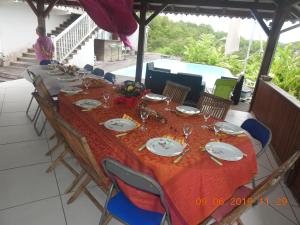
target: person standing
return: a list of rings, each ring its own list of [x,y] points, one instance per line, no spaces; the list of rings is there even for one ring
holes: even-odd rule
[[[52,41],[51,38],[47,37],[46,35],[46,31],[44,27],[37,27],[36,32],[37,35],[39,36],[34,46],[34,48],[37,60],[38,60],[41,65],[50,64],[53,57],[54,51],[54,46]]]

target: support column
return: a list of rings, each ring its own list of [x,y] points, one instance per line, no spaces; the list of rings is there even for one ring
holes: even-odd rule
[[[278,6],[276,13],[272,22],[272,26],[270,31],[262,62],[259,73],[257,79],[249,111],[251,111],[255,100],[257,88],[258,88],[259,78],[263,75],[268,75],[271,67],[274,54],[276,50],[277,45],[280,35],[281,29],[285,21],[288,12],[290,8],[290,4],[288,4],[289,0],[282,0]]]
[[[142,77],[143,61],[144,55],[145,37],[146,18],[147,4],[148,3],[144,0],[142,0],[141,3],[140,14],[139,25],[139,29],[138,48],[137,53],[136,72],[135,81],[137,82],[141,82]]]
[[[38,26],[40,27],[44,27],[46,31],[45,17],[44,14],[44,0],[38,0],[37,3],[37,12]]]

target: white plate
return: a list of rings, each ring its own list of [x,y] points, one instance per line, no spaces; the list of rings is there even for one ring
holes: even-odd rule
[[[199,114],[200,112],[200,110],[196,108],[188,106],[182,105],[181,106],[177,106],[176,109],[179,113],[180,112],[184,114],[191,115]]]
[[[152,93],[149,93],[145,95],[144,98],[151,101],[162,101],[166,99],[166,96]]]
[[[71,94],[75,94],[80,92],[83,91],[81,88],[77,87],[65,87],[60,90],[60,91],[64,93]]]
[[[59,77],[56,79],[63,81],[68,81],[69,82],[78,80],[79,79],[75,76],[67,75]]]
[[[243,154],[239,149],[232,145],[226,143],[220,142],[208,142],[210,143],[206,144],[205,148],[208,153],[213,156],[220,159],[230,161],[237,161],[242,159],[243,158]]]
[[[178,155],[184,150],[184,146],[182,145],[178,142],[174,140],[168,138],[164,138],[162,137],[160,138],[153,138],[147,141],[146,146],[149,151],[157,155],[170,157]]]
[[[91,99],[83,99],[76,101],[74,104],[79,107],[86,109],[91,109],[99,107],[101,104],[101,102],[97,100]]]
[[[104,125],[106,128],[114,131],[121,132],[126,132],[132,130],[136,128],[136,123],[134,121],[127,119],[119,118],[115,118],[117,119],[112,119],[105,122]]]
[[[220,130],[221,131],[225,133],[233,135],[237,135],[243,133],[244,133],[245,130],[240,127],[230,123],[226,122],[217,122],[216,124],[215,122],[215,127],[219,128]]]

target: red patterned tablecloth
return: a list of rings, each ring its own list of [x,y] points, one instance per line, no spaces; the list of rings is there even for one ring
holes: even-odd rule
[[[110,157],[118,160],[124,164],[152,176],[159,181],[164,190],[171,212],[172,224],[177,225],[194,225],[199,223],[212,213],[223,201],[229,199],[235,190],[240,186],[248,183],[257,172],[257,166],[254,148],[251,140],[248,136],[238,137],[228,135],[216,136],[211,130],[200,128],[204,123],[202,116],[186,117],[180,116],[165,110],[165,103],[150,103],[149,107],[159,112],[167,118],[167,123],[163,124],[151,118],[147,119],[147,132],[142,132],[137,129],[124,136],[117,138],[114,133],[98,123],[114,118],[119,118],[126,114],[140,122],[137,108],[130,108],[122,104],[113,104],[111,100],[119,95],[108,84],[104,87],[88,89],[88,94],[79,94],[70,96],[59,94],[59,111],[63,118],[86,137],[98,163],[105,157]],[[193,130],[189,140],[191,151],[187,153],[179,163],[173,164],[174,157],[163,157],[155,155],[147,150],[137,151],[149,138],[170,135],[178,138],[183,136],[182,128],[184,123],[189,123]],[[202,147],[210,141],[217,138],[223,142],[231,144],[237,147],[248,155],[241,160],[236,162],[223,161],[223,166],[217,165],[209,156],[207,152],[200,151]],[[137,205],[143,208],[161,211],[161,206],[155,197],[126,186],[124,190],[131,200]],[[87,98],[102,100],[103,91],[110,93],[111,101],[111,107],[107,109],[101,107],[91,111],[84,112],[73,104],[76,100]],[[208,124],[217,121],[210,118]]]

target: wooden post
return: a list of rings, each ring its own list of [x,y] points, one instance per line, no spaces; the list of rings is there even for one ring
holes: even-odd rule
[[[37,3],[37,11],[38,15],[37,16],[38,22],[38,26],[40,27],[44,27],[46,31],[46,27],[44,13],[44,0],[38,0]]]
[[[254,90],[251,102],[249,111],[251,111],[255,100],[257,88],[258,87],[259,79],[262,75],[268,75],[272,62],[273,58],[280,35],[281,29],[285,21],[288,12],[290,8],[290,4],[287,4],[289,0],[282,0],[279,5],[274,18],[272,22],[272,26],[269,35],[262,62]]]
[[[147,2],[144,0],[142,0],[141,3],[140,13],[139,26],[139,30],[138,49],[137,53],[136,72],[135,81],[137,82],[141,82],[142,77],[143,61],[144,53],[145,35],[146,20]]]

